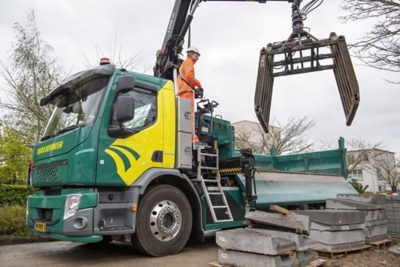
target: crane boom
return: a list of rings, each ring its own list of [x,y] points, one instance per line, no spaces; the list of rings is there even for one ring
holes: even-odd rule
[[[194,13],[200,2],[253,2],[264,3],[273,1],[276,2],[293,2],[293,0],[176,0],[170,18],[162,46],[160,50],[158,51],[156,64],[154,67],[154,76],[160,77],[168,79],[173,79],[173,69],[180,65],[179,56],[183,48],[184,39],[193,18]]]
[[[176,0],[168,25],[161,49],[157,53],[157,60],[154,69],[154,76],[175,80],[176,70],[181,64],[179,57],[182,51],[185,36],[193,19],[193,15],[201,2],[256,2],[260,3],[275,2],[285,2],[292,3],[292,32],[287,40],[271,43],[261,49],[254,104],[255,113],[264,131],[268,133],[274,78],[284,76],[332,69],[335,76],[346,119],[346,125],[350,126],[355,116],[360,100],[359,87],[344,36],[338,36],[333,32],[328,39],[318,39],[305,30],[303,22],[310,12],[322,4],[323,0],[309,0],[302,9],[300,6],[303,0]]]

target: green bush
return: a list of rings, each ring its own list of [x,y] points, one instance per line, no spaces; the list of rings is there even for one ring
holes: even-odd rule
[[[5,205],[0,207],[0,235],[14,236],[21,237],[32,237],[33,235],[26,226],[26,212],[24,206],[14,205]]]
[[[0,205],[16,205],[25,206],[26,204],[26,200],[28,196],[34,193],[34,189],[26,186],[18,185],[8,185],[2,184],[4,185],[0,185]]]

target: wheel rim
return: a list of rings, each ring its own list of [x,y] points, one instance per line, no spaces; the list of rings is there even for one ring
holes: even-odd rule
[[[153,208],[150,214],[150,228],[152,233],[154,237],[161,241],[166,242],[171,240],[177,236],[181,228],[182,224],[182,219],[181,212],[178,206],[173,202],[168,200],[164,200],[157,203]]]

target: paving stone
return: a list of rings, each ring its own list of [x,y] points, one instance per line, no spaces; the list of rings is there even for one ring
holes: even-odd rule
[[[262,254],[267,255],[277,255],[291,251],[296,250],[297,246],[295,242],[279,237],[271,235],[263,231],[253,231],[246,228],[239,228],[230,230],[220,231],[216,233],[216,241],[217,245],[226,250],[232,250]]]
[[[342,210],[297,210],[296,213],[309,216],[310,221],[313,222],[329,225],[344,225],[364,223],[365,219],[366,213],[362,211]]]
[[[218,249],[218,260],[220,264],[231,265],[238,267],[293,267],[301,265],[296,257],[290,258],[286,256],[273,256],[242,252],[238,251]]]
[[[361,202],[351,200],[343,199],[328,199],[326,202],[326,207],[327,209],[346,210],[368,210],[366,211],[375,210],[379,210],[384,208],[383,205],[372,204]]]
[[[364,230],[341,231],[334,231],[336,232],[328,231],[323,231],[311,230],[310,237],[312,239],[320,243],[331,245],[336,244],[344,244],[349,243],[360,242],[365,241],[365,234]]]
[[[362,202],[366,203],[377,204],[384,204],[386,201],[386,196],[384,195],[368,195],[350,194],[338,194],[337,197],[339,199],[345,199]]]
[[[253,228],[246,228],[252,231],[269,234],[269,235],[278,237],[293,241],[296,245],[296,251],[305,251],[311,249],[315,243],[313,240],[312,240],[307,236],[288,232],[271,230],[267,229]]]
[[[291,229],[295,230],[299,233],[309,233],[310,229],[310,221],[308,216],[296,214],[284,215],[276,213],[270,213],[259,211],[253,211],[251,212],[246,212],[245,219],[258,224],[269,225]]]

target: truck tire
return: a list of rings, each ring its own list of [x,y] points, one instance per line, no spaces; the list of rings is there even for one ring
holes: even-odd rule
[[[181,190],[169,185],[158,185],[147,191],[139,204],[138,210],[136,216],[136,226],[135,233],[132,238],[132,243],[141,253],[153,256],[161,256],[175,254],[182,250],[186,244],[190,236],[192,227],[192,211],[188,200]]]

